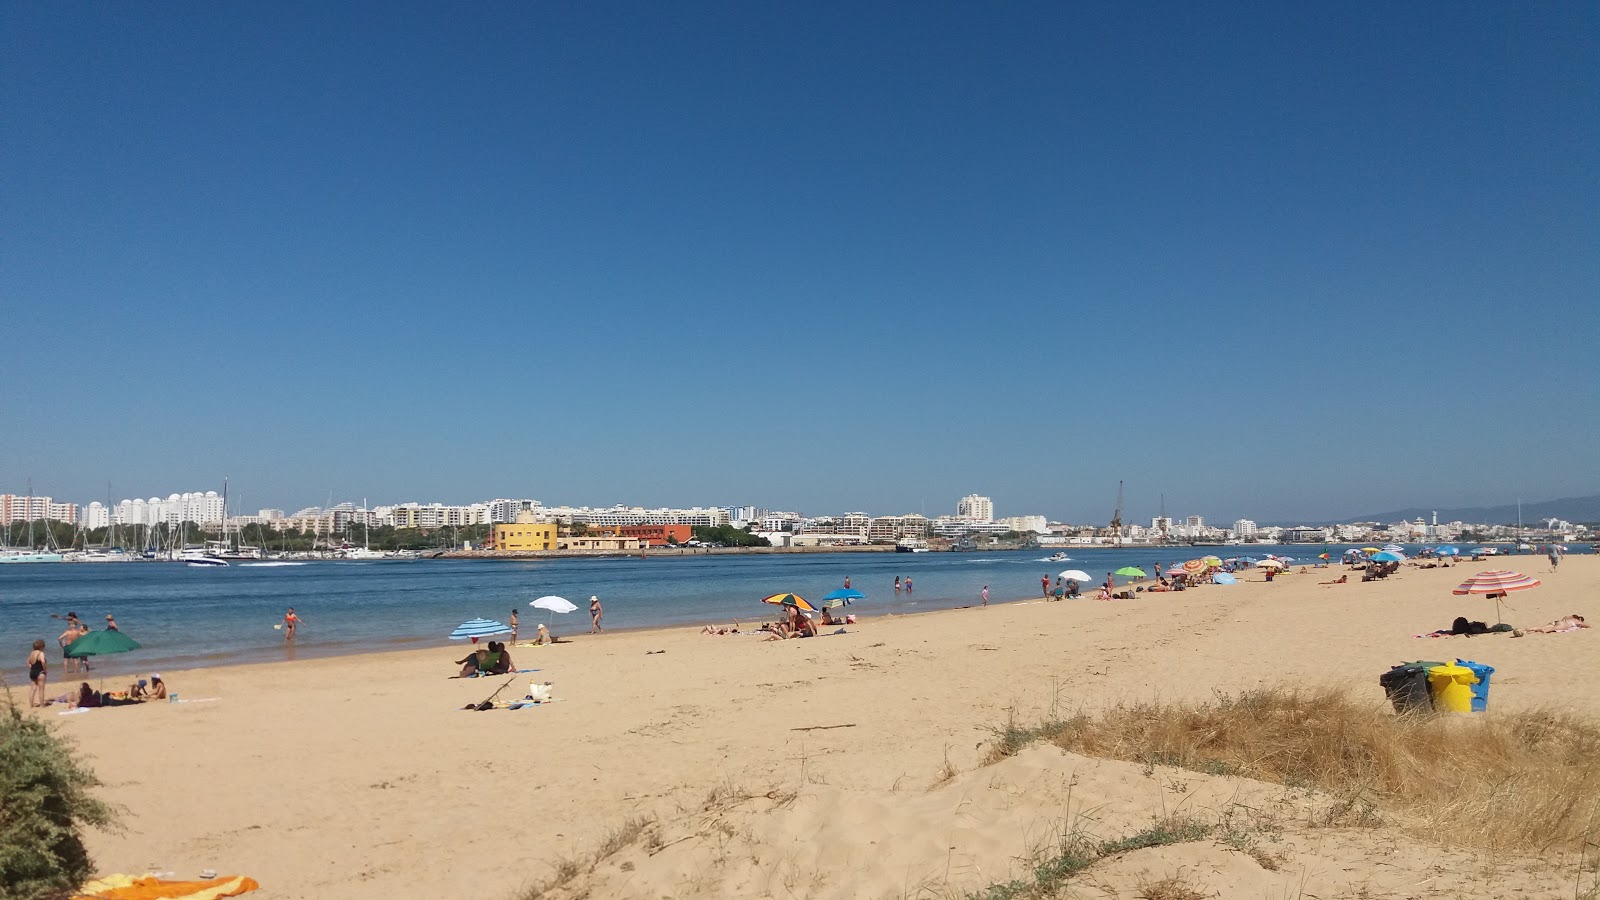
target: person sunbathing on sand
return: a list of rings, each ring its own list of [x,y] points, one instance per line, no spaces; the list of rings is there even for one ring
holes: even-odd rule
[[[738,620],[735,620],[731,626],[723,626],[707,625],[702,630],[703,634],[723,635],[728,634],[740,634],[740,630]]]
[[[1342,575],[1336,579],[1318,583],[1323,585],[1343,584],[1348,582],[1348,574]]]
[[[1515,633],[1514,636],[1520,636],[1527,633],[1546,633],[1550,634],[1568,632],[1592,627],[1586,623],[1584,616],[1577,614],[1572,614],[1553,621],[1546,626],[1531,628]]]

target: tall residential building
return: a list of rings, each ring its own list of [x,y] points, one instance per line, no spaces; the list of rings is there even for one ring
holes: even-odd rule
[[[1251,540],[1255,538],[1258,530],[1258,526],[1256,522],[1248,519],[1239,519],[1233,523],[1231,530],[1237,539],[1246,540]]]
[[[69,503],[55,503],[50,496],[32,496],[8,494],[0,494],[0,522],[11,522],[49,519],[77,523],[79,516],[79,508],[77,504]]]
[[[965,496],[958,502],[956,515],[980,522],[992,522],[994,518],[993,501],[988,497],[974,494]]]
[[[1186,526],[1191,529],[1203,527],[1204,524],[1202,516],[1189,516],[1186,520]]]

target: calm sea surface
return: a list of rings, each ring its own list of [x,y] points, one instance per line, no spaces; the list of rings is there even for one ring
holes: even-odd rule
[[[1107,572],[1129,565],[1146,569],[1201,555],[1288,555],[1309,563],[1326,550],[1336,558],[1348,544],[1241,547],[1133,549],[1069,548],[1070,563],[1050,563],[1041,550],[986,553],[838,553],[545,560],[512,562],[457,560],[338,562],[194,568],[171,562],[0,565],[0,650],[0,665],[15,666],[17,683],[31,641],[43,637],[57,663],[61,616],[74,611],[97,630],[112,613],[123,631],[143,644],[139,651],[103,659],[106,674],[328,655],[429,646],[456,649],[445,637],[459,623],[478,616],[506,621],[512,608],[519,608],[524,636],[552,615],[529,607],[538,596],[557,594],[580,606],[577,612],[552,617],[558,635],[587,632],[587,598],[598,594],[605,607],[605,626],[614,629],[756,621],[776,614],[758,598],[788,590],[815,601],[850,578],[852,587],[868,595],[848,611],[870,614],[920,611],[975,604],[986,584],[994,601],[1038,596],[1040,576],[1078,568],[1101,581]],[[274,626],[291,605],[306,621],[291,652]],[[1504,566],[1536,573],[1547,566],[1542,557],[1523,556],[1505,559]],[[913,594],[893,592],[895,575],[914,579]]]

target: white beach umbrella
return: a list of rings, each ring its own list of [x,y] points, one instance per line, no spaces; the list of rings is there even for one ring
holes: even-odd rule
[[[1086,583],[1092,581],[1092,577],[1087,573],[1080,570],[1067,570],[1059,573],[1059,577],[1063,579],[1071,579],[1079,581],[1081,583]]]
[[[566,614],[576,610],[577,606],[567,599],[553,595],[547,595],[537,599],[531,604],[534,608],[545,609],[552,613],[550,620],[553,625],[553,614],[558,613]]]

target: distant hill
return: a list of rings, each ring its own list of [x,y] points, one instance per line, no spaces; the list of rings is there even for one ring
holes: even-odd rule
[[[1600,494],[1589,496],[1523,503],[1521,508],[1522,522],[1532,525],[1542,519],[1556,518],[1572,522],[1600,522]],[[1489,524],[1515,524],[1519,511],[1515,504],[1501,506],[1437,509],[1439,522],[1458,521]],[[1434,508],[1409,508],[1335,520],[1293,524],[1327,525],[1371,521],[1386,523],[1421,518],[1426,522],[1431,522]]]

